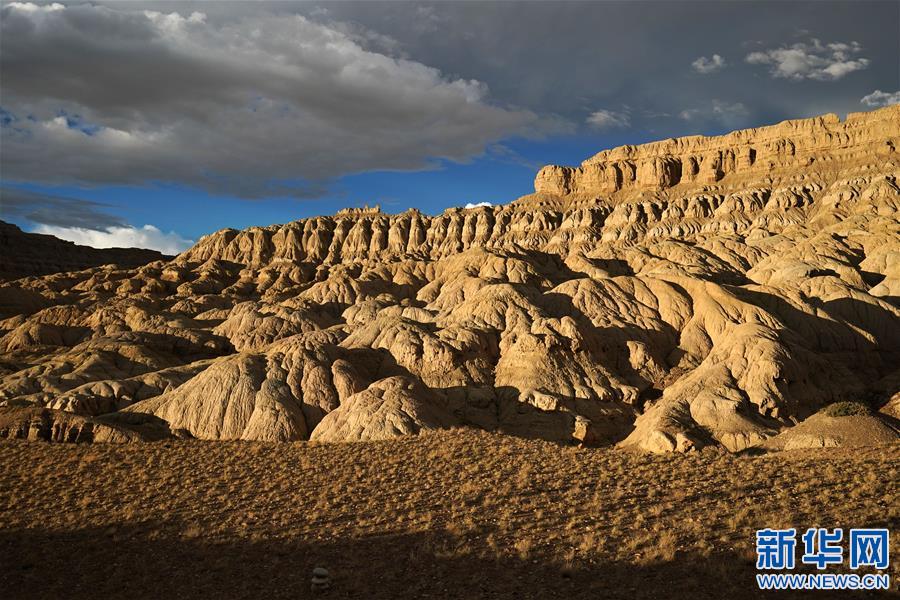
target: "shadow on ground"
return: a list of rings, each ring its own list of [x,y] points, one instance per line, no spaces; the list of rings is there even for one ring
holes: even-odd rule
[[[332,598],[693,598],[750,598],[778,596],[797,598],[847,598],[847,592],[764,593],[755,588],[755,567],[747,556],[723,552],[706,557],[680,553],[671,561],[637,566],[623,563],[585,564],[576,562],[569,567],[538,557],[484,557],[481,547],[470,553],[462,541],[445,532],[379,536],[352,540],[271,540],[247,538],[223,542],[203,540],[203,533],[182,528],[175,523],[134,525],[64,532],[10,531],[0,532],[0,595],[9,600],[27,598]],[[310,589],[310,573],[315,566],[325,566],[332,572],[333,586],[327,593],[313,594]],[[853,597],[874,597],[878,594],[855,592]]]

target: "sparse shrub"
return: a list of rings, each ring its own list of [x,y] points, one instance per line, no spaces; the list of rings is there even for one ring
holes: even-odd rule
[[[871,410],[867,405],[860,402],[848,401],[842,401],[830,405],[825,408],[824,414],[830,417],[859,416],[863,416],[871,414]]]
[[[202,535],[202,530],[200,526],[196,524],[189,524],[182,532],[182,537],[185,539],[196,539]]]
[[[654,560],[664,562],[668,562],[673,560],[676,554],[677,548],[677,537],[672,531],[667,529],[662,532],[657,539],[655,545],[651,547],[646,558],[649,560]]]
[[[576,551],[574,548],[570,548],[563,554],[560,567],[560,572],[563,578],[571,578],[575,570]]]
[[[521,538],[515,542],[514,547],[520,560],[529,560],[534,544],[532,540],[528,538]]]

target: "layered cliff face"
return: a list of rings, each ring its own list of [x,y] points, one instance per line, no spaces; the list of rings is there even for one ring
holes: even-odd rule
[[[751,179],[794,175],[798,169],[818,171],[824,165],[857,161],[868,162],[872,156],[893,154],[900,130],[895,106],[877,112],[850,114],[844,122],[833,114],[810,119],[787,121],[773,126],[737,131],[715,138],[696,136],[672,139],[638,146],[625,146],[601,152],[585,161],[578,168],[549,166],[541,170],[536,179],[536,191],[560,195],[575,194],[598,195],[633,190],[665,190],[679,186],[744,183]]]
[[[0,280],[12,280],[29,276],[37,276],[82,269],[108,264],[113,264],[127,268],[139,267],[150,262],[172,258],[154,250],[131,248],[119,248],[99,249],[75,244],[49,235],[29,233],[24,232],[15,225],[0,221]]]
[[[686,450],[714,443],[735,451],[762,442],[837,400],[857,399],[894,406],[900,386],[900,154],[900,106],[869,113],[794,121],[713,138],[690,137],[604,151],[576,168],[544,167],[536,178],[535,193],[504,206],[454,209],[432,217],[413,210],[394,216],[367,208],[270,227],[215,232],[175,259],[132,269],[100,268],[17,281],[0,288],[0,403],[49,407],[92,417],[107,412],[161,419],[169,429],[211,439],[376,439],[434,428],[474,427],[567,442],[626,445],[654,451]]]

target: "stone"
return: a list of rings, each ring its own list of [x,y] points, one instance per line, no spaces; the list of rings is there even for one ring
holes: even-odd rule
[[[327,591],[331,586],[331,577],[329,571],[322,567],[317,567],[313,569],[311,584],[311,590],[315,593],[319,593]]]
[[[577,415],[575,418],[574,429],[572,434],[572,438],[581,445],[588,446],[596,445],[599,441],[591,421],[581,415]]]

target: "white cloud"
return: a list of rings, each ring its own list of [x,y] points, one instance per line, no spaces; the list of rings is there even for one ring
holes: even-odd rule
[[[98,230],[75,227],[63,227],[48,225],[40,225],[34,229],[35,233],[47,234],[82,245],[90,246],[96,248],[144,248],[156,250],[164,254],[173,255],[178,254],[192,246],[194,242],[183,238],[174,232],[164,233],[156,227],[148,224],[140,228],[128,226],[116,226],[110,227],[105,230]]]
[[[890,93],[877,90],[863,97],[860,101],[863,104],[870,107],[881,107],[900,103],[900,91]]]
[[[6,5],[13,9],[19,10],[23,12],[51,12],[65,9],[64,5],[59,3],[55,3],[40,5],[28,2],[24,3],[18,2],[12,2]]]
[[[832,81],[840,79],[850,73],[868,68],[870,60],[863,57],[854,58],[863,51],[861,45],[855,41],[848,43],[837,42],[825,44],[813,37],[809,43],[800,43],[769,50],[753,52],[747,55],[745,59],[748,64],[770,65],[770,73],[773,77],[797,80],[809,79],[823,81]]]
[[[300,15],[250,14],[223,21],[198,12],[170,13],[132,9],[126,3],[109,6],[76,4],[51,10],[11,3],[2,7],[0,69],[3,74],[4,108],[17,117],[16,132],[4,130],[2,168],[4,179],[72,184],[140,184],[153,181],[172,181],[249,197],[279,194],[310,195],[296,187],[323,188],[313,184],[352,173],[379,170],[409,170],[429,168],[435,159],[463,161],[482,154],[489,145],[512,135],[544,131],[545,122],[531,111],[491,104],[487,86],[480,81],[448,76],[426,64],[398,57],[389,48],[391,41],[355,27],[316,23]],[[58,114],[78,115],[79,127]]]
[[[625,112],[619,112],[605,109],[601,109],[594,112],[587,117],[586,121],[589,125],[598,129],[605,129],[628,128],[630,125],[630,116]]]
[[[714,115],[727,116],[745,116],[748,114],[748,110],[744,104],[739,102],[735,103],[729,103],[714,99],[712,102],[712,111]]]
[[[466,209],[470,209],[482,207],[492,207],[493,205],[492,203],[488,202],[480,202],[476,203],[468,203],[463,207]]]
[[[709,74],[717,72],[724,68],[727,64],[723,57],[717,54],[714,54],[709,58],[702,56],[692,62],[692,66],[693,70],[701,74]]]
[[[714,98],[709,106],[704,108],[692,108],[681,111],[678,116],[682,119],[688,121],[701,121],[713,122],[729,126],[735,126],[741,124],[743,118],[750,114],[747,108],[742,102],[733,103],[725,102]]]

